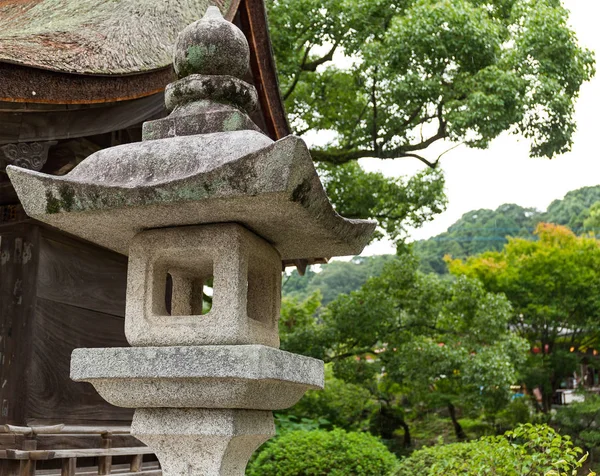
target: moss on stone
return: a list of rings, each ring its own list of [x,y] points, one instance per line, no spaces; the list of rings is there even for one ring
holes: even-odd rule
[[[73,207],[74,203],[75,194],[74,189],[70,186],[65,184],[60,186],[58,191],[61,200],[59,205],[66,211],[71,211]]]
[[[223,121],[223,131],[232,131],[239,130],[244,122],[241,114],[237,112],[234,112],[227,118]]]
[[[59,213],[60,211],[60,204],[59,200],[55,197],[54,196],[51,190],[47,190],[46,193],[46,213],[51,214]]]

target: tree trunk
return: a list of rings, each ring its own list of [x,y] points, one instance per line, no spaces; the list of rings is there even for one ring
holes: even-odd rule
[[[404,448],[410,448],[412,443],[409,428],[406,422],[403,419],[399,421],[399,425],[403,428],[404,432],[404,436],[403,443]]]
[[[402,445],[406,448],[410,447],[412,442],[410,432],[408,425],[402,416],[398,415],[388,404],[382,404],[377,419],[377,431],[382,438],[388,440],[393,440],[397,439],[395,432],[400,426],[404,431],[403,441]]]
[[[462,427],[458,421],[456,415],[456,409],[454,405],[449,401],[447,405],[454,429],[456,437],[459,441],[463,441],[467,439],[467,437]]]

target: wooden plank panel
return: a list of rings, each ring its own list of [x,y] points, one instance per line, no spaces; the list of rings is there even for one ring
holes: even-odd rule
[[[124,317],[127,262],[125,257],[109,251],[83,243],[79,243],[72,240],[61,240],[49,237],[45,233],[40,240],[40,255],[37,290],[38,297],[48,300],[114,315]]]
[[[35,227],[28,225],[5,225],[0,228],[0,391],[0,423],[20,425],[24,423],[27,399],[25,382],[28,377],[28,366],[31,351],[32,307],[35,301],[36,249],[37,232]]]
[[[105,402],[89,383],[77,383],[70,380],[70,357],[73,349],[83,347],[105,347],[128,346],[124,334],[124,320],[119,317],[88,310],[44,299],[38,298],[35,309],[35,329],[32,342],[33,350],[30,377],[27,382],[30,405],[27,415],[27,420],[34,419],[39,423],[58,421],[65,423],[106,420],[131,421],[132,410],[114,407]]]

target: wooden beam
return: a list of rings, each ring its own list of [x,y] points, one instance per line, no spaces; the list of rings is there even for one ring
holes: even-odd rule
[[[125,448],[114,448],[104,449],[100,448],[88,449],[43,450],[30,451],[16,450],[6,450],[6,459],[15,460],[45,460],[71,458],[100,457],[103,456],[131,456],[155,453],[148,447],[127,447]]]
[[[0,144],[4,144],[35,141],[49,141],[96,135],[128,128],[152,118],[160,117],[166,113],[164,105],[164,97],[162,92],[145,98],[108,104],[103,107],[83,108],[32,112],[18,111],[10,113],[0,113]]]

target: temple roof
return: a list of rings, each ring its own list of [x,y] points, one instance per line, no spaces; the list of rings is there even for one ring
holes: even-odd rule
[[[119,75],[140,73],[165,68],[171,64],[173,45],[179,31],[202,15],[209,5],[217,5],[227,19],[232,20],[240,0],[1,0],[0,5],[0,61],[59,72],[98,75]]]

